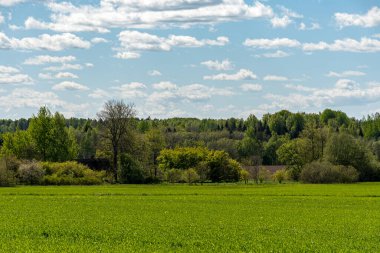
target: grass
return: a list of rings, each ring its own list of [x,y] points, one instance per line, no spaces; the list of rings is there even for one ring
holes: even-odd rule
[[[92,186],[28,187],[0,188],[0,252],[174,252],[306,252],[380,252],[380,182],[346,185],[307,185],[299,184],[271,185],[212,185],[198,186],[176,185],[160,185]]]

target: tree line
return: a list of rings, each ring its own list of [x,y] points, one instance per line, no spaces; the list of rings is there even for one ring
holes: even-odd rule
[[[327,109],[320,113],[294,113],[284,110],[271,114],[266,114],[259,120],[254,114],[245,119],[230,118],[222,119],[175,118],[167,119],[136,118],[137,112],[132,104],[126,104],[122,101],[110,100],[104,104],[96,119],[82,119],[74,118],[66,119],[58,112],[53,114],[47,107],[41,107],[37,114],[30,119],[8,120],[0,120],[0,152],[2,157],[13,157],[20,161],[62,162],[84,159],[106,159],[110,162],[112,170],[108,172],[110,182],[135,183],[158,182],[165,180],[172,182],[201,182],[210,181],[215,182],[253,179],[258,182],[261,175],[266,174],[262,165],[286,165],[286,178],[308,182],[333,182],[372,181],[380,179],[380,115],[376,114],[360,120],[348,117],[344,112]]]

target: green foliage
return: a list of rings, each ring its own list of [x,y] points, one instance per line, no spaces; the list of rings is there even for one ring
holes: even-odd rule
[[[288,179],[288,174],[286,170],[285,169],[281,169],[276,171],[275,172],[272,176],[273,180],[276,181],[281,184],[283,181]]]
[[[260,167],[259,169],[258,176],[259,182],[262,183],[265,181],[270,179],[271,177],[271,173],[268,169],[264,167]]]
[[[229,158],[229,156],[226,152],[222,151],[211,151],[208,155],[206,161],[210,171],[209,177],[212,182],[234,182],[239,181],[240,177],[241,167],[238,162],[234,160]]]
[[[199,147],[194,148],[192,147],[186,147],[188,148],[165,149],[161,150],[160,154],[157,159],[159,167],[164,171],[172,169],[179,169],[183,170],[195,167],[202,161],[206,159],[208,152],[207,148]]]
[[[20,159],[31,159],[35,157],[36,155],[36,150],[35,145],[31,136],[29,132],[29,131],[16,130],[16,132],[12,133],[7,133],[3,134],[2,139],[3,137],[3,145],[1,151],[4,154],[8,156],[11,155],[18,157]]]
[[[166,171],[166,180],[171,183],[178,183],[183,182],[183,170],[175,169],[170,169]]]
[[[34,161],[31,162],[23,163],[19,166],[17,176],[20,182],[21,183],[29,185],[38,185],[42,183],[45,172],[42,168],[41,164],[38,163]]]
[[[279,161],[286,165],[290,175],[293,180],[298,180],[303,166],[307,163],[312,161],[310,149],[310,140],[303,138],[298,138],[290,141],[281,145],[279,149],[277,150],[277,154]]]
[[[45,176],[43,178],[42,183],[46,185],[91,185],[102,184],[106,176],[105,171],[94,171],[88,168],[87,166],[73,162],[56,163],[54,162],[44,162],[40,164],[45,172]]]
[[[339,134],[333,134],[329,139],[326,145],[326,160],[336,165],[351,166],[358,170],[359,174],[359,178],[361,181],[374,180],[378,179],[379,173],[379,165],[374,156],[367,146],[361,141],[356,139],[352,136],[345,133]]]
[[[356,169],[351,166],[335,165],[328,162],[319,162],[315,161],[306,165],[303,169],[301,175],[301,181],[308,183],[348,183],[357,182],[359,174]]]
[[[13,186],[17,183],[16,182],[15,172],[8,166],[7,161],[5,158],[1,158],[0,156],[0,187],[6,187]]]
[[[145,179],[142,168],[138,161],[137,161],[130,155],[125,153],[120,156],[120,182],[123,183],[136,184],[140,184],[145,182]]]
[[[185,170],[183,173],[183,178],[187,183],[192,184],[198,182],[199,182],[200,178],[200,177],[195,169],[191,168],[192,169]]]

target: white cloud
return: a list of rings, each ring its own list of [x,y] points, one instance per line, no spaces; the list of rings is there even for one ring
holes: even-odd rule
[[[303,31],[308,30],[316,30],[321,29],[321,27],[319,23],[310,23],[312,24],[308,27],[305,23],[301,22],[298,29]]]
[[[163,81],[165,82],[156,83],[152,85],[154,89],[161,90],[173,90],[177,89],[177,85],[167,81]]]
[[[297,85],[287,84],[285,86],[286,88],[298,91],[303,91],[307,92],[312,91],[318,90],[317,89],[301,85]]]
[[[26,37],[21,39],[15,38],[10,38],[4,33],[0,32],[0,49],[30,50],[42,50],[57,51],[61,51],[68,48],[77,48],[86,49],[90,48],[91,44],[90,42],[83,40],[75,35],[70,33],[66,33],[53,35],[45,34],[40,35],[37,37]]]
[[[63,57],[55,56],[44,55],[40,55],[35,57],[26,59],[23,64],[28,65],[41,65],[49,63],[62,63],[71,62],[76,60],[76,57],[74,56],[61,56]]]
[[[360,41],[354,39],[348,38],[341,40],[336,40],[330,44],[322,41],[318,43],[303,43],[303,51],[318,51],[325,50],[334,51],[357,52],[380,52],[380,40],[363,37]]]
[[[59,83],[53,86],[52,89],[55,90],[64,91],[62,90],[75,91],[83,91],[88,90],[90,89],[86,86],[75,82],[68,81],[64,81],[64,82]]]
[[[280,18],[280,17],[277,16],[275,17],[270,20],[272,25],[272,27],[277,28],[284,28],[288,26],[288,25],[292,23],[292,21],[288,16],[284,16]]]
[[[148,75],[151,76],[162,76],[162,73],[160,71],[156,70],[152,70],[148,72]]]
[[[276,38],[274,39],[246,39],[244,43],[243,44],[244,46],[257,48],[264,49],[274,49],[282,47],[298,47],[302,44],[299,41],[287,38]]]
[[[273,28],[284,28],[286,27],[293,22],[292,18],[298,18],[296,19],[303,18],[303,15],[297,13],[291,10],[286,8],[283,6],[279,6],[279,10],[280,9],[282,13],[282,17],[280,17],[277,15],[276,15],[270,20]]]
[[[121,47],[117,50],[119,51],[114,57],[125,59],[135,59],[141,57],[139,52],[144,51],[170,51],[174,47],[191,48],[207,46],[222,46],[226,45],[230,40],[226,37],[219,37],[215,40],[205,39],[199,40],[195,38],[190,36],[186,36],[170,35],[167,37],[161,37],[147,33],[136,31],[121,31],[118,36]]]
[[[116,91],[118,92],[114,95],[116,95],[121,98],[126,99],[137,98],[146,97],[147,95],[145,91],[144,91],[147,87],[142,83],[136,82],[132,82],[130,83],[129,83],[114,87],[111,88]]]
[[[262,57],[269,58],[281,58],[290,56],[290,54],[286,52],[279,50],[275,51],[277,52],[271,53],[265,53],[261,55]]]
[[[83,66],[79,64],[71,64],[63,63],[62,65],[58,66],[52,66],[44,68],[45,71],[51,71],[55,72],[57,71],[74,70],[79,70],[83,69]]]
[[[29,29],[48,29],[60,32],[74,32],[85,31],[108,32],[110,28],[141,28],[170,27],[179,27],[186,28],[197,25],[213,25],[219,23],[233,21],[259,18],[264,17],[273,17],[273,11],[270,7],[256,1],[251,5],[246,4],[244,0],[192,0],[188,1],[180,0],[147,1],[129,0],[101,0],[99,5],[84,5],[76,6],[68,2],[54,2],[48,1],[47,6],[52,13],[50,22],[43,22],[30,17],[25,21],[25,27]]]
[[[95,44],[103,43],[107,43],[109,41],[107,39],[98,37],[94,37],[96,38],[91,39],[91,42]]]
[[[0,65],[0,73],[3,74],[16,73],[20,72],[19,69],[12,67],[8,66]]]
[[[88,96],[95,99],[101,99],[110,98],[111,96],[112,95],[108,92],[102,89],[96,88],[98,89],[96,89],[89,94]]]
[[[229,70],[233,69],[234,66],[233,65],[228,59],[226,59],[222,61],[212,61],[212,60],[201,62],[201,65],[203,65],[212,70],[219,70],[217,71],[225,70]]]
[[[22,74],[19,69],[13,67],[0,65],[0,84],[10,84],[14,85],[25,84],[31,84],[33,83],[33,79],[26,74]]]
[[[7,7],[21,3],[27,1],[25,0],[0,0],[0,6],[5,6]]]
[[[0,97],[0,106],[3,110],[8,111],[15,108],[26,108],[24,107],[38,108],[43,105],[52,106],[59,106],[64,103],[60,100],[59,100],[57,95],[52,92],[41,92],[28,88],[17,88],[8,94]]]
[[[362,103],[367,104],[371,102],[377,102],[380,98],[380,86],[376,85],[371,85],[371,82],[367,87],[363,87],[354,81],[347,79],[339,79],[333,88],[324,88],[320,89],[302,86],[300,85],[286,85],[287,88],[308,93],[309,94],[291,94],[285,95],[269,94],[265,95],[265,98],[271,101],[271,104],[266,104],[265,107],[273,109],[289,109],[293,108],[298,110],[313,107],[321,108],[333,105],[344,105],[348,104],[351,105],[355,103]]]
[[[366,73],[359,71],[347,70],[349,71],[344,71],[339,73],[331,71],[325,76],[332,77],[336,77],[341,78],[355,76],[365,76],[366,74]]]
[[[68,72],[60,72],[58,73],[54,76],[58,79],[66,79],[71,78],[75,79],[79,77],[78,76],[72,73]]]
[[[116,58],[123,59],[137,59],[141,57],[142,56],[138,53],[134,52],[118,52],[115,56]]]
[[[239,87],[244,91],[251,91],[255,92],[263,90],[262,89],[262,85],[258,84],[243,84]]]
[[[268,81],[287,81],[288,79],[287,77],[283,76],[272,75],[268,75],[264,77],[263,80]]]
[[[1,12],[0,13],[0,24],[2,24],[3,23],[5,19]]]
[[[335,20],[339,27],[355,26],[366,27],[366,28],[370,27],[374,27],[380,25],[380,8],[375,6],[374,6],[365,14],[364,15],[356,14],[340,13],[336,13],[334,14]]]
[[[221,80],[228,81],[247,80],[252,80],[257,79],[257,76],[252,71],[245,69],[241,69],[235,74],[230,74],[222,73],[215,75],[208,76],[204,76],[204,80]]]

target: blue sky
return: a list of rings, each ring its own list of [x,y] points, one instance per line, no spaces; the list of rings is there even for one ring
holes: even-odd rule
[[[58,1],[0,0],[0,118],[12,118],[29,117],[44,105],[69,117],[94,117],[106,100],[113,99],[123,99],[127,103],[134,103],[139,117],[192,117],[209,118],[246,117],[252,113],[260,117],[266,113],[286,109],[293,111],[319,112],[326,107],[341,110],[357,118],[380,111],[380,1],[362,1],[320,0],[300,1],[188,0],[116,0],[82,1],[76,0]]]

